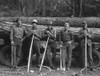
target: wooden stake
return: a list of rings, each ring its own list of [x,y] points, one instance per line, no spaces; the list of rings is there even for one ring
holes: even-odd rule
[[[28,60],[27,71],[28,73],[30,70],[30,65],[32,52],[33,41],[34,39],[34,34],[32,37],[30,49],[29,54]]]
[[[48,36],[47,42],[45,48],[42,59],[39,71],[40,72],[42,68],[45,56],[47,50],[47,46],[49,41],[49,37]]]

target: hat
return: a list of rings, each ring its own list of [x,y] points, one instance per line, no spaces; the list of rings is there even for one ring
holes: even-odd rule
[[[33,23],[37,23],[39,22],[35,19],[31,22]]]

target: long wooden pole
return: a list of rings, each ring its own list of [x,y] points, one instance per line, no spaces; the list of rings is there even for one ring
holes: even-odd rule
[[[31,57],[32,53],[32,49],[34,37],[34,34],[32,37],[30,49],[29,53],[28,62],[27,68],[27,72],[29,72],[30,68]]]
[[[49,37],[48,37],[45,48],[42,59],[39,71],[40,72],[42,68],[45,56],[47,50],[47,46],[49,41]]]
[[[13,45],[11,45],[11,64],[13,67],[14,63],[14,54],[13,56],[14,52]]]
[[[62,65],[62,48],[60,48],[60,69],[61,71],[63,66]]]
[[[87,36],[85,34],[85,68],[87,68]]]

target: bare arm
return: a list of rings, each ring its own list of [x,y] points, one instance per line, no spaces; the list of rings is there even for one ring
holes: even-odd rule
[[[10,40],[13,41],[13,37],[14,31],[14,26],[11,26],[11,31],[10,36]]]

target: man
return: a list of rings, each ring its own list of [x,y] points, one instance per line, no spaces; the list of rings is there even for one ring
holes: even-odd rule
[[[20,61],[22,56],[22,44],[24,37],[24,33],[28,33],[27,32],[24,26],[22,26],[22,21],[19,19],[17,19],[16,22],[16,24],[11,27],[11,34],[10,35],[11,43],[13,47],[13,49],[12,49],[16,54],[17,59],[14,59],[14,60],[13,64],[15,68],[16,68]]]
[[[44,31],[43,37],[44,37],[46,41],[49,36],[50,38],[48,43],[47,52],[47,57],[49,61],[50,65],[51,68],[54,69],[55,69],[55,68],[52,62],[54,62],[55,65],[56,59],[56,41],[55,43],[56,37],[56,32],[51,25],[52,25],[52,22],[50,22],[50,24],[48,26]],[[52,51],[52,56],[50,55],[51,53]]]
[[[40,32],[37,28],[37,23],[38,23],[36,19],[35,18],[32,22],[32,27],[30,31],[33,36],[34,34],[34,37],[33,46],[32,51],[33,49],[32,54],[35,53],[36,53],[36,58],[38,66],[37,64],[38,67],[40,64],[40,54],[41,56],[40,51],[40,46],[39,42],[42,37],[41,36]]]
[[[64,71],[67,70],[71,70],[69,68],[71,64],[72,56],[72,48],[73,36],[70,30],[70,26],[69,22],[65,22],[64,25],[64,26],[63,30],[60,31],[59,38],[60,43],[63,44],[62,52],[63,56],[62,55],[63,59],[63,67],[64,65],[63,69]],[[67,58],[67,68],[66,65],[66,56]]]
[[[78,32],[80,33],[79,39],[80,37],[80,41],[82,52],[82,59],[83,63],[82,61],[84,67],[85,63],[85,47],[86,49],[85,44],[85,37],[87,37],[87,56],[89,64],[89,68],[92,72],[93,68],[92,70],[93,63],[92,54],[92,43],[91,38],[92,36],[89,31],[87,27],[87,24],[85,20],[82,25],[82,29]]]

